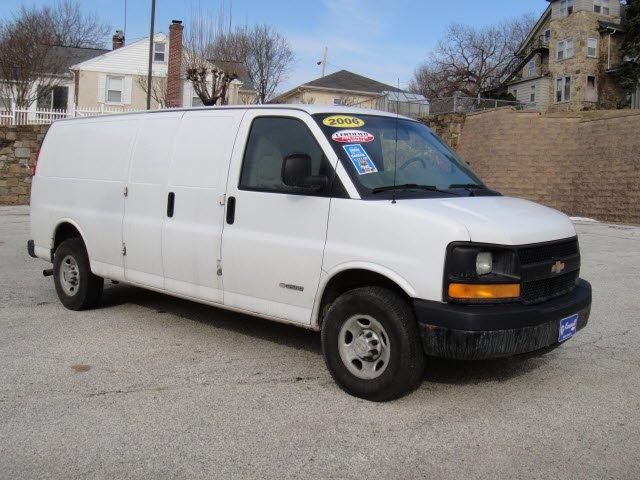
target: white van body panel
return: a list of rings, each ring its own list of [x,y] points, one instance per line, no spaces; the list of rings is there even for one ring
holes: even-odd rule
[[[126,281],[164,289],[164,278],[162,241],[167,199],[167,176],[182,113],[172,112],[146,116],[140,121],[129,169],[123,231],[123,240],[128,253],[124,257]]]
[[[418,205],[416,200],[401,200],[394,204],[388,201],[357,201],[346,199],[333,199],[331,209],[323,265],[323,269],[330,276],[344,270],[346,265],[357,264],[361,268],[383,274],[403,288],[409,296],[439,301],[442,297],[442,278],[446,245],[454,241],[469,241],[469,233],[463,224],[438,214],[437,210]]]
[[[331,198],[325,197],[243,190],[239,187],[245,143],[253,122],[256,118],[275,115],[270,111],[250,110],[245,116],[238,136],[244,140],[237,145],[229,173],[227,197],[236,197],[235,220],[233,225],[225,225],[222,246],[222,253],[225,305],[242,308],[264,315],[280,317],[301,324],[310,324],[313,305],[319,281]],[[296,119],[304,123],[314,135],[325,153],[332,151],[321,144],[322,137],[319,128],[306,113],[295,110],[280,110],[276,116]],[[327,155],[332,166],[337,163],[337,157]]]
[[[167,291],[222,304],[223,300],[222,277],[217,274],[225,207],[220,202],[225,192],[230,159],[239,125],[245,112],[241,110],[219,110],[204,109],[185,113],[178,132],[173,159],[169,171],[167,192],[175,192],[174,214],[172,218],[165,217],[163,247],[165,287]]]
[[[508,197],[494,196],[490,197],[471,197],[412,200],[417,208],[433,211],[449,221],[454,218],[466,227],[469,232],[470,240],[474,242],[508,245],[522,245],[563,239],[575,236],[576,232],[573,224],[568,216],[556,210],[523,199]]]
[[[64,219],[71,219],[84,236],[84,240],[91,257],[91,269],[97,275],[122,279],[124,272],[121,238],[124,209],[124,190],[131,150],[141,117],[114,117],[101,119],[95,118],[77,120],[73,122],[56,122],[51,126],[44,142],[32,188],[33,195],[31,203],[32,229],[33,238],[41,253],[46,249],[51,250],[55,228]]]

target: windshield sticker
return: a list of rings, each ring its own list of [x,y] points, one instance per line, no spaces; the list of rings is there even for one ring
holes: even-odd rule
[[[345,115],[335,115],[327,117],[323,121],[324,125],[336,128],[343,128],[362,127],[366,123],[361,119],[356,117]]]
[[[363,175],[378,172],[377,168],[370,157],[366,152],[362,145],[358,144],[353,144],[349,145],[344,145],[343,148],[356,169],[359,175]]]
[[[332,140],[339,143],[368,143],[374,141],[374,135],[368,132],[360,130],[342,130],[337,132],[332,135]]]

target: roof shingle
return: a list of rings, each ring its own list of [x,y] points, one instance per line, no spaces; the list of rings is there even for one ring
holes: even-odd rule
[[[386,91],[401,91],[396,87],[391,86],[346,70],[341,70],[336,72],[303,84],[302,87],[312,87],[336,89],[376,93],[380,93]]]

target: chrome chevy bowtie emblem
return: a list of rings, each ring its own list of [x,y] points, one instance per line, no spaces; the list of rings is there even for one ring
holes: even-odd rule
[[[565,268],[565,263],[564,263],[560,261],[556,261],[556,262],[553,266],[552,264],[551,272],[557,274],[561,273]]]

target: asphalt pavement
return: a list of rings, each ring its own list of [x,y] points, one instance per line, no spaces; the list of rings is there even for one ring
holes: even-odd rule
[[[422,386],[407,397],[381,405],[350,397],[335,385],[325,367],[317,333],[228,312],[121,284],[106,286],[102,308],[76,313],[64,309],[55,295],[52,278],[41,276],[48,263],[27,257],[28,208],[0,206],[0,479],[222,479],[249,478],[486,479],[491,478],[640,479],[640,228],[600,224],[577,224],[583,258],[582,276],[593,284],[594,302],[589,326],[562,346],[544,355],[479,362],[429,361]]]

